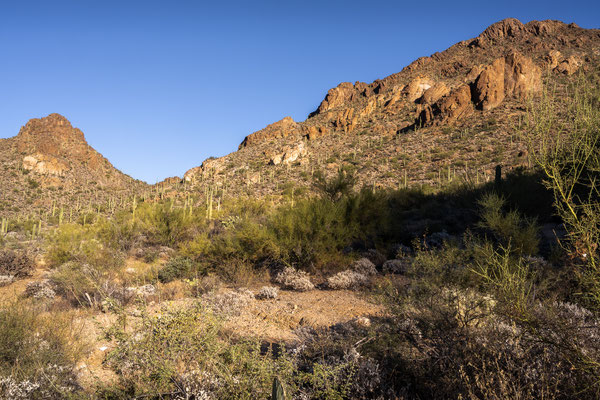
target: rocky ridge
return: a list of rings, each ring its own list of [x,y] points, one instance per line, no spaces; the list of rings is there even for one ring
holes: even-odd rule
[[[242,188],[253,186],[246,191],[273,192],[286,181],[303,183],[316,170],[334,171],[343,164],[351,164],[357,169],[360,183],[386,187],[396,187],[408,182],[434,184],[444,176],[479,174],[487,180],[497,163],[510,167],[526,164],[525,144],[519,143],[510,131],[523,113],[526,102],[537,97],[543,89],[543,81],[562,86],[577,72],[589,73],[597,70],[600,60],[600,31],[558,21],[532,21],[524,24],[515,19],[506,19],[488,27],[478,37],[460,42],[442,52],[418,59],[397,73],[369,84],[362,82],[344,82],[329,90],[317,109],[300,123],[287,117],[247,136],[235,152],[190,170],[184,175],[187,182]]]

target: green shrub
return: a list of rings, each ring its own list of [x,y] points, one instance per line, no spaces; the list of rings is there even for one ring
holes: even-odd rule
[[[106,271],[100,270],[94,266],[76,261],[71,261],[61,265],[54,270],[50,278],[54,284],[57,292],[74,305],[96,307],[100,305],[103,300],[110,298],[122,299],[122,289],[112,281],[110,274]]]
[[[54,314],[50,316],[44,313],[42,309],[21,299],[19,302],[5,303],[0,306],[0,398],[41,398],[65,398],[72,395],[78,388],[74,370],[76,363],[81,356],[85,348],[76,325],[72,319],[66,315]]]
[[[122,265],[123,261],[123,255],[118,251],[103,243],[101,239],[96,225],[89,225],[83,226],[75,224],[63,224],[52,233],[48,237],[46,241],[46,258],[49,264],[54,267],[58,266],[69,261],[75,261],[88,264],[100,270],[114,269]]]
[[[517,210],[511,210],[507,212],[502,211],[507,201],[504,198],[491,192],[484,195],[479,202],[481,209],[481,221],[479,226],[492,232],[495,238],[504,246],[510,246],[519,253],[533,255],[537,253],[539,242],[538,233],[539,229],[535,221],[525,218]]]
[[[170,259],[165,265],[158,273],[158,278],[162,283],[170,282],[176,279],[187,278],[192,278],[196,270],[194,262],[190,258],[184,257],[176,257]]]

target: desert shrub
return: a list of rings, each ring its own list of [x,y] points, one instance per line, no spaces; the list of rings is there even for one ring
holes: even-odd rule
[[[222,262],[222,264],[217,267],[215,273],[225,281],[235,286],[248,286],[258,280],[260,280],[261,275],[265,271],[257,271],[251,263],[243,259],[237,258],[231,258]]]
[[[55,289],[53,284],[50,280],[46,279],[45,280],[29,282],[27,285],[24,293],[26,297],[29,297],[37,299],[50,299],[54,298],[56,294]]]
[[[269,299],[273,299],[277,298],[279,293],[279,289],[275,287],[269,286],[263,286],[258,292],[255,296],[257,299],[262,300]]]
[[[286,263],[303,269],[315,264],[322,265],[332,262],[340,261],[340,251],[353,241],[357,227],[353,222],[346,219],[345,208],[341,202],[336,203],[322,199],[298,200],[294,207],[290,205],[282,206],[271,215],[267,223],[267,227],[271,235],[275,239],[280,251],[280,259]]]
[[[75,365],[85,347],[79,336],[77,327],[72,319],[65,315],[45,315],[40,308],[20,299],[18,303],[3,304],[0,308],[0,398],[21,399],[37,398],[41,399],[66,398],[75,394],[79,389],[74,371]]]
[[[402,274],[406,273],[411,263],[411,258],[403,258],[399,259],[388,260],[384,263],[382,269],[383,273]]]
[[[367,284],[369,280],[367,276],[361,273],[351,270],[346,270],[338,273],[332,276],[327,279],[327,287],[331,289],[336,290],[355,288]]]
[[[196,271],[195,265],[193,261],[189,258],[185,257],[174,257],[169,260],[158,272],[158,279],[164,283],[172,281],[176,279],[187,278],[191,278]]]
[[[173,247],[188,240],[192,237],[194,228],[198,221],[196,217],[192,216],[183,208],[179,207],[175,207],[170,203],[162,203],[154,204],[142,203],[136,210],[133,223],[139,224],[140,232],[145,235],[151,244],[163,245]]]
[[[538,228],[536,222],[523,217],[518,211],[514,210],[503,212],[503,208],[507,202],[503,197],[491,192],[484,195],[479,202],[481,209],[481,221],[479,226],[492,232],[494,236],[502,245],[506,246],[510,244],[514,250],[520,253],[532,255],[537,254],[539,241],[538,234]]]
[[[185,281],[188,285],[191,292],[192,296],[198,297],[203,295],[209,293],[216,291],[222,286],[222,282],[218,276],[214,274],[208,274],[208,275],[195,278],[191,279]]]
[[[25,277],[30,275],[35,267],[34,263],[26,253],[22,252],[18,252],[11,250],[0,250],[0,275],[7,275],[19,278]]]
[[[374,263],[367,258],[361,258],[353,263],[351,267],[353,271],[366,276],[372,276],[378,274]]]
[[[314,289],[314,284],[310,280],[308,273],[304,271],[300,271],[295,269],[291,267],[286,267],[276,275],[274,279],[275,282],[281,284],[284,288],[299,291],[309,291]]]
[[[98,269],[92,265],[83,263],[76,261],[72,261],[63,264],[54,270],[49,279],[55,287],[55,291],[73,304],[79,306],[88,306],[95,307],[100,305],[103,300],[111,298],[121,301],[124,300],[124,293],[123,288],[116,284],[108,271]]]
[[[493,293],[502,300],[502,304],[510,307],[515,314],[523,316],[527,313],[531,306],[529,303],[531,299],[530,295],[533,288],[533,277],[534,271],[529,268],[529,264],[516,254],[513,253],[511,247],[501,247],[497,250],[490,242],[486,242],[476,248],[476,256],[474,272],[478,276],[489,291]]]
[[[355,332],[352,326],[340,326],[333,330],[305,333],[301,346],[289,348],[278,346],[263,346],[259,341],[234,338],[222,334],[221,320],[207,307],[199,302],[188,308],[163,307],[159,316],[151,316],[146,312],[142,312],[142,323],[130,331],[125,332],[118,326],[107,329],[108,336],[115,338],[117,345],[108,355],[106,363],[119,377],[118,385],[101,390],[100,397],[121,398],[146,397],[244,399],[269,398],[275,376],[279,378],[289,398],[333,399],[358,398],[373,398],[382,393],[380,389],[381,376],[379,367],[372,359],[364,359],[354,346],[365,332],[361,330]],[[251,299],[251,294],[244,292],[231,292],[232,296],[223,299],[228,302],[237,297]]]
[[[202,297],[203,302],[218,315],[225,316],[240,315],[242,312],[251,302],[255,297],[253,292],[245,288],[240,288],[236,290],[229,290],[222,293],[208,293]]]
[[[409,398],[478,398],[493,399],[516,398],[596,398],[599,389],[594,384],[597,375],[583,369],[584,363],[574,364],[574,354],[584,354],[596,357],[597,323],[591,315],[576,311],[582,318],[564,317],[564,313],[550,303],[539,303],[532,308],[531,319],[525,320],[504,313],[508,299],[500,299],[469,290],[428,286],[427,290],[398,292],[400,307],[395,308],[394,328],[380,332],[380,336],[370,345],[367,353],[384,365],[390,365],[391,369],[384,369],[386,380],[394,385],[394,392]],[[567,332],[576,332],[579,338],[570,342],[572,351],[565,351]],[[555,320],[551,325],[540,316],[552,315]],[[384,347],[390,351],[382,360],[379,355]],[[576,325],[582,327],[586,322],[591,329],[573,329]]]
[[[46,240],[46,258],[51,266],[55,267],[70,261],[75,261],[88,264],[100,270],[106,270],[118,268],[123,264],[123,255],[119,251],[112,248],[104,243],[99,239],[98,234],[97,227],[93,225],[81,226],[74,224],[63,224],[54,231]]]
[[[588,76],[582,75],[568,87],[566,96],[560,96],[555,93],[544,93],[540,101],[531,105],[523,128],[523,132],[529,146],[530,156],[545,176],[545,185],[554,193],[554,208],[567,227],[568,237],[564,244],[578,264],[575,272],[582,287],[583,297],[600,310],[600,259],[597,246],[600,241],[600,188],[597,181],[600,176],[600,113],[598,106],[600,100],[599,79],[598,74],[589,74]]]
[[[348,167],[340,167],[337,173],[338,174],[328,180],[321,171],[317,171],[314,176],[314,180],[313,185],[317,191],[321,193],[325,197],[332,201],[339,201],[342,197],[350,195],[356,183],[357,179],[352,169]]]
[[[233,227],[226,227],[222,233],[211,240],[204,250],[203,254],[203,258],[207,259],[214,265],[226,260],[237,259],[244,260],[254,265],[258,265],[266,260],[275,259],[279,258],[279,249],[274,238],[263,225],[256,221],[245,219],[239,219]]]
[[[134,397],[141,396],[158,397],[166,395],[183,397],[252,399],[269,396],[273,378],[277,375],[289,375],[290,363],[283,357],[274,359],[270,353],[260,352],[260,343],[249,341],[228,342],[219,338],[220,321],[213,313],[198,304],[188,309],[163,308],[160,317],[152,317],[144,312],[142,324],[131,333],[119,335],[117,347],[107,356],[107,363],[120,377],[120,389],[122,397]]]

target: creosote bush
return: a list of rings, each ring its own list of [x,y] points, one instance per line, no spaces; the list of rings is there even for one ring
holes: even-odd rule
[[[22,399],[37,398],[43,399],[64,398],[77,395],[80,389],[75,376],[75,365],[87,347],[79,334],[79,328],[74,320],[67,314],[54,314],[50,316],[39,307],[24,300],[12,303],[3,303],[0,307],[0,398]]]

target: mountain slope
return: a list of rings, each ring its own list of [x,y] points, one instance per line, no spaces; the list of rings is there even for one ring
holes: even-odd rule
[[[434,184],[460,176],[475,180],[490,178],[497,163],[509,168],[527,163],[525,147],[515,135],[515,127],[523,117],[526,101],[537,96],[548,86],[558,91],[580,71],[591,73],[598,70],[600,59],[600,30],[590,30],[557,21],[534,21],[524,24],[515,19],[507,19],[490,26],[476,38],[463,41],[442,52],[418,59],[397,73],[369,84],[345,82],[330,90],[318,108],[304,122],[295,122],[289,116],[246,137],[237,151],[221,158],[207,160],[200,166],[185,172],[184,181],[197,186],[211,185],[226,188],[231,193],[246,193],[256,195],[280,192],[287,182],[307,187],[315,170],[322,169],[331,173],[344,164],[354,165],[360,184],[388,187],[416,184]]]
[[[3,167],[0,171],[0,180],[4,188],[11,188],[3,191],[0,206],[2,214],[18,213],[51,212],[50,208],[62,207],[78,212],[93,204],[96,209],[100,203],[113,201],[146,185],[137,181],[114,168],[112,164],[86,142],[83,132],[76,128],[64,117],[58,114],[52,114],[46,117],[31,120],[21,128],[17,136],[6,139],[0,139],[0,157]]]

